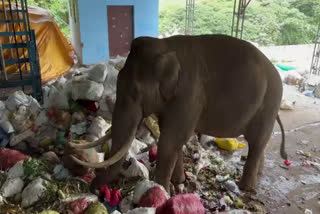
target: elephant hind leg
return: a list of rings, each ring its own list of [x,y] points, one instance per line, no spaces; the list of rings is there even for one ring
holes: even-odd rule
[[[183,151],[181,148],[178,155],[178,158],[176,162],[174,170],[171,178],[171,182],[174,184],[180,184],[184,182],[185,180],[184,168],[183,163]]]
[[[256,186],[258,174],[261,174],[264,166],[264,151],[269,140],[272,132],[275,119],[275,115],[272,121],[272,116],[268,118],[264,115],[271,115],[263,111],[253,119],[248,126],[245,134],[245,138],[247,139],[249,147],[248,157],[244,167],[243,173],[242,177],[240,181],[240,189],[247,191],[253,191]]]

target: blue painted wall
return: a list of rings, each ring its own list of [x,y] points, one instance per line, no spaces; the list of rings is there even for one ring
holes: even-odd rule
[[[107,5],[126,5],[133,6],[134,10],[134,37],[147,36],[158,37],[159,11],[159,0],[88,0],[79,0],[78,2],[81,38],[83,46],[82,53],[84,65],[85,64],[95,63],[108,60],[109,58],[108,32],[107,13]]]

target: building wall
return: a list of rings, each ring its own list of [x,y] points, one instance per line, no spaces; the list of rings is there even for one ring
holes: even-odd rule
[[[94,0],[90,1],[86,0],[78,0],[80,23],[81,39],[83,46],[82,51],[83,59],[83,63],[88,64],[109,60],[108,30],[107,15],[107,5],[126,5],[133,6],[134,10],[134,37],[147,36],[158,37],[158,28],[159,6],[159,0]]]

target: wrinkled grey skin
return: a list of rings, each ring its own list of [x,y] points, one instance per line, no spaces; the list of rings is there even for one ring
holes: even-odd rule
[[[119,73],[117,85],[117,98],[113,114],[112,137],[113,146],[110,156],[114,154],[125,144],[131,143],[141,120],[153,113],[158,115],[161,134],[158,146],[158,154],[155,179],[168,190],[170,182],[179,183],[184,182],[183,157],[182,146],[186,143],[194,131],[204,134],[219,137],[237,137],[243,134],[248,142],[249,146],[248,156],[240,183],[240,188],[244,190],[254,190],[257,182],[257,175],[262,172],[264,164],[264,151],[272,132],[276,118],[283,128],[278,113],[282,96],[282,84],[279,74],[272,64],[257,48],[245,41],[222,35],[202,35],[200,36],[176,36],[164,39],[158,39],[147,37],[139,37],[132,42],[131,51],[123,68]],[[122,160],[107,169],[102,169],[92,184],[93,188],[114,180],[123,161],[123,156]],[[284,150],[284,132],[281,148],[281,156],[286,159],[286,154]]]

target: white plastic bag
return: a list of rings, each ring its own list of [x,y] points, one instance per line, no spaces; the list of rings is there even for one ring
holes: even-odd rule
[[[126,177],[130,178],[131,177],[141,177],[145,179],[149,179],[149,171],[145,165],[141,163],[136,159],[132,157],[132,158],[129,159],[130,165],[127,169],[121,169],[121,173]]]
[[[45,182],[42,178],[37,178],[30,183],[27,186],[23,191],[22,194],[22,199],[21,206],[24,207],[28,207],[39,201],[44,194],[44,193],[46,189],[44,185],[44,181]]]
[[[8,175],[7,179],[11,179],[21,177],[24,175],[24,170],[23,165],[24,161],[23,160],[18,162],[8,171]]]
[[[8,197],[11,197],[18,193],[20,193],[22,191],[24,184],[23,180],[22,179],[18,177],[19,178],[7,179],[5,182],[2,186],[0,192],[0,196],[1,194],[4,198]]]
[[[90,126],[87,131],[87,139],[92,142],[99,139],[104,136],[106,132],[111,126],[112,125],[108,123],[100,116],[96,116],[98,117],[94,118]]]
[[[49,92],[48,107],[49,108],[54,107],[62,110],[66,110],[69,109],[68,97],[65,91],[66,90],[58,90],[56,87],[52,86]]]
[[[81,80],[77,81],[73,80],[72,83],[72,99],[75,100],[80,100],[78,99],[87,100],[96,101],[100,99],[102,95],[104,89],[103,85],[90,80]]]
[[[101,83],[103,83],[104,82],[107,75],[107,65],[104,63],[97,63],[99,64],[94,64],[90,66],[88,70],[87,69],[89,79],[96,82]]]
[[[6,106],[8,110],[13,111],[17,109],[17,107],[22,105],[28,107],[29,110],[33,113],[35,113],[40,110],[40,106],[38,102],[33,97],[26,95],[25,95],[23,91],[20,90],[15,92],[10,96],[9,96],[6,102]]]
[[[156,212],[156,208],[136,208],[134,209],[129,211],[125,214],[155,214]]]

